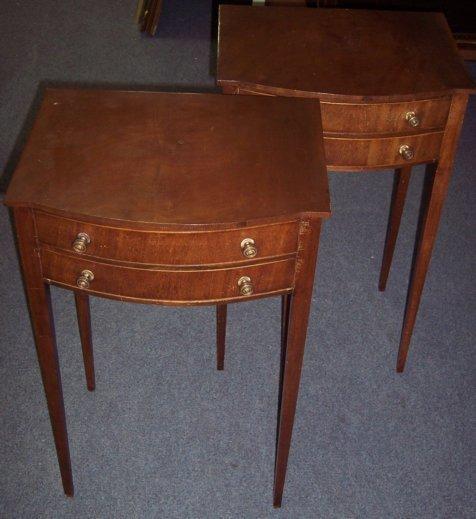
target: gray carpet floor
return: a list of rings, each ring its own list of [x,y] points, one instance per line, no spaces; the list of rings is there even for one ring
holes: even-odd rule
[[[7,210],[0,207],[0,377],[0,518],[476,518],[475,465],[475,234],[476,100],[471,101],[463,130],[452,181],[430,269],[405,374],[397,375],[394,370],[424,170],[415,168],[387,292],[378,293],[377,283],[392,183],[391,172],[330,175],[333,217],[324,225],[297,416],[282,510],[271,507],[279,351],[279,298],[230,306],[226,371],[215,371],[214,309],[210,307],[185,309],[126,304],[95,298],[92,302],[97,388],[93,394],[86,390],[72,294],[60,289],[52,289],[76,494],[72,500],[63,495]],[[40,87],[45,84],[91,84],[153,89],[213,90],[210,1],[165,1],[158,36],[152,40],[139,34],[132,20],[136,1],[58,0],[3,2],[0,14],[0,159],[6,186],[34,113]]]

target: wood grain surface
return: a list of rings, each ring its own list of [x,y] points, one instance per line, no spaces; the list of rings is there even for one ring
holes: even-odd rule
[[[222,5],[219,16],[219,53],[217,79],[219,84],[253,88],[258,85],[269,93],[280,95],[291,92],[295,95],[316,96],[323,100],[340,100],[363,102],[429,98],[457,92],[475,92],[475,84],[466,70],[444,16],[440,13],[405,12],[340,9],[303,9],[299,7],[277,7],[255,8],[248,6]]]
[[[280,99],[251,96],[227,96],[207,94],[185,94],[64,89],[46,91],[34,126],[6,196],[6,205],[27,205],[63,215],[90,217],[100,221],[109,220],[171,226],[242,226],[250,221],[259,222],[311,213],[326,217],[330,213],[327,180],[323,171],[325,160],[322,144],[319,102],[311,100]]]

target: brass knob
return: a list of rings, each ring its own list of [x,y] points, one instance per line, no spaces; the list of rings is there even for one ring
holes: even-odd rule
[[[414,111],[410,111],[405,114],[405,118],[409,125],[413,127],[418,127],[420,124],[420,120]]]
[[[89,235],[85,233],[81,232],[77,236],[72,246],[74,251],[80,253],[82,253],[86,251],[87,246],[90,242],[91,241]]]
[[[240,290],[241,295],[245,296],[252,295],[253,293],[253,286],[250,277],[246,276],[242,276],[238,281],[238,286]]]
[[[90,284],[94,279],[94,274],[89,270],[83,270],[77,280],[77,286],[80,288],[85,289],[89,288]]]
[[[250,238],[247,238],[243,239],[240,245],[244,257],[248,258],[252,258],[256,256],[258,252],[257,248],[256,248],[254,240]]]
[[[414,152],[413,147],[409,146],[411,145],[404,144],[399,147],[399,153],[404,159],[408,161],[413,159],[414,157]]]

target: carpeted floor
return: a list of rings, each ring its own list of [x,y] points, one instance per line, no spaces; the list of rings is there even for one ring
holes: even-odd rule
[[[387,293],[376,291],[392,181],[391,172],[330,176],[333,212],[323,231],[309,334],[283,508],[275,511],[271,505],[279,349],[279,298],[230,306],[226,368],[221,374],[214,369],[214,308],[183,309],[126,304],[96,298],[92,302],[97,388],[93,394],[86,391],[72,294],[53,288],[53,296],[76,493],[73,500],[63,495],[7,210],[0,207],[0,377],[0,518],[17,518],[469,518],[475,517],[475,288],[476,100],[472,100],[463,130],[455,168],[405,373],[397,376],[394,369],[423,176],[419,167],[413,176]],[[127,88],[213,90],[210,0],[165,0],[158,36],[152,40],[139,34],[132,20],[136,1],[58,0],[3,2],[0,17],[0,163],[5,171],[4,186],[12,171],[36,106],[38,88],[47,83],[121,85]]]

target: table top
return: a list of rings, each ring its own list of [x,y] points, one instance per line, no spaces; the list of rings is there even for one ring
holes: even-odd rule
[[[322,140],[319,102],[315,100],[253,96],[59,89],[47,89],[27,143],[6,195],[5,204],[12,206],[29,206],[68,216],[87,216],[97,220],[117,220],[163,226],[242,226],[249,222],[285,219],[306,214],[322,217],[330,215],[328,184]]]
[[[219,16],[218,84],[260,85],[268,88],[270,93],[289,95],[316,95],[323,100],[372,101],[400,100],[433,97],[455,92],[474,92],[476,86],[466,70],[444,16],[438,13],[337,9],[308,9],[300,7],[258,7],[222,5]]]

